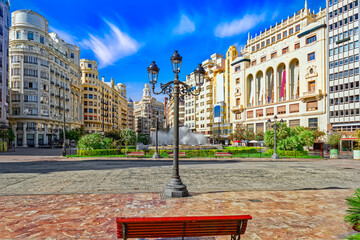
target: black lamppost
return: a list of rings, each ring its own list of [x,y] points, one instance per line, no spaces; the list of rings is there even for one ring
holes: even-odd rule
[[[277,153],[277,130],[279,127],[277,124],[277,118],[278,118],[275,114],[274,119],[273,123],[272,121],[269,118],[268,121],[269,126],[271,126],[274,130],[274,152],[272,156],[271,155],[271,159],[275,160],[279,159],[279,157]],[[283,119],[280,120],[281,126],[282,126],[284,121],[283,120]],[[272,126],[271,123],[272,123],[274,124]]]
[[[150,84],[152,84],[152,90],[154,94],[165,94],[169,95],[169,100],[173,98],[174,104],[174,119],[173,152],[173,167],[172,176],[169,183],[165,186],[164,191],[164,195],[168,197],[183,197],[188,196],[188,191],[186,187],[182,182],[179,173],[179,161],[178,163],[179,155],[179,97],[183,98],[185,95],[190,94],[196,96],[200,95],[201,87],[204,82],[205,71],[200,63],[194,72],[196,87],[195,89],[185,83],[180,81],[178,75],[180,71],[181,66],[182,58],[176,50],[170,59],[172,64],[173,71],[175,74],[175,79],[165,84],[160,84],[161,92],[155,92],[155,85],[157,81],[159,70],[154,60],[151,64],[147,69],[148,71]]]

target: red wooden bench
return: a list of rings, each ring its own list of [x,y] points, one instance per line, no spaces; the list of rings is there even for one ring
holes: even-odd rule
[[[231,157],[234,155],[230,152],[216,152],[215,155],[215,157]]]
[[[128,157],[144,157],[144,152],[130,152],[125,155]]]
[[[117,237],[125,240],[129,238],[166,238],[187,237],[216,236],[225,235],[230,235],[232,240],[240,239],[240,235],[244,234],[246,230],[248,220],[253,218],[249,215],[234,215],[232,216],[202,216],[180,217],[167,217],[119,218],[116,219],[117,227]]]
[[[179,157],[186,157],[186,152],[179,152]],[[173,152],[172,152],[168,154],[169,157],[173,157]]]

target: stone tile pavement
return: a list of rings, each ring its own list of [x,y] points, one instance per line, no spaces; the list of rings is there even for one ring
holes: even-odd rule
[[[250,214],[254,217],[249,222],[247,231],[242,239],[341,239],[348,234],[353,233],[352,229],[342,220],[346,207],[344,200],[346,196],[352,195],[354,191],[349,189],[335,190],[271,191],[247,191],[203,193],[195,194],[188,198],[176,199],[166,199],[159,193],[96,194],[41,195],[0,196],[0,239],[116,239],[116,230],[115,217],[146,216],[164,216]],[[215,239],[229,239],[229,237],[219,237]]]

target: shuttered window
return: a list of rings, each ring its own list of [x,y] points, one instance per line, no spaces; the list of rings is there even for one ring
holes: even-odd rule
[[[286,106],[285,105],[283,106],[278,106],[277,108],[277,112],[279,115],[282,114],[286,114]]]
[[[253,118],[253,111],[247,111],[247,116],[248,120],[249,118]]]
[[[299,103],[295,104],[290,104],[289,109],[290,107],[290,113],[295,113],[299,112]]]
[[[264,133],[264,123],[256,123],[256,133]]]
[[[297,119],[293,120],[289,120],[289,127],[293,127],[300,126],[300,119]]]
[[[318,102],[316,101],[310,101],[312,102],[307,102],[307,111],[313,111],[318,110]]]
[[[274,108],[273,107],[271,108],[266,108],[266,116],[270,116],[274,115]]]
[[[259,109],[257,110],[256,111],[256,117],[263,117],[263,109]]]

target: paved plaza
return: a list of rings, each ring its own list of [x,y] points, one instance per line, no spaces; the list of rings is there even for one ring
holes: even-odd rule
[[[340,239],[353,231],[343,220],[346,207],[344,199],[353,193],[355,188],[359,188],[360,176],[360,161],[348,160],[322,160],[286,161],[276,162],[267,160],[247,161],[243,159],[221,160],[212,159],[202,160],[180,160],[180,171],[183,182],[188,186],[191,197],[179,199],[167,199],[162,194],[163,187],[170,179],[172,162],[168,160],[155,161],[138,159],[131,160],[123,159],[70,159],[60,157],[61,149],[33,149],[33,155],[26,155],[26,150],[0,156],[0,220],[0,239],[116,239],[115,218],[122,216],[159,216],[249,214],[254,217],[249,223],[244,239]]]

